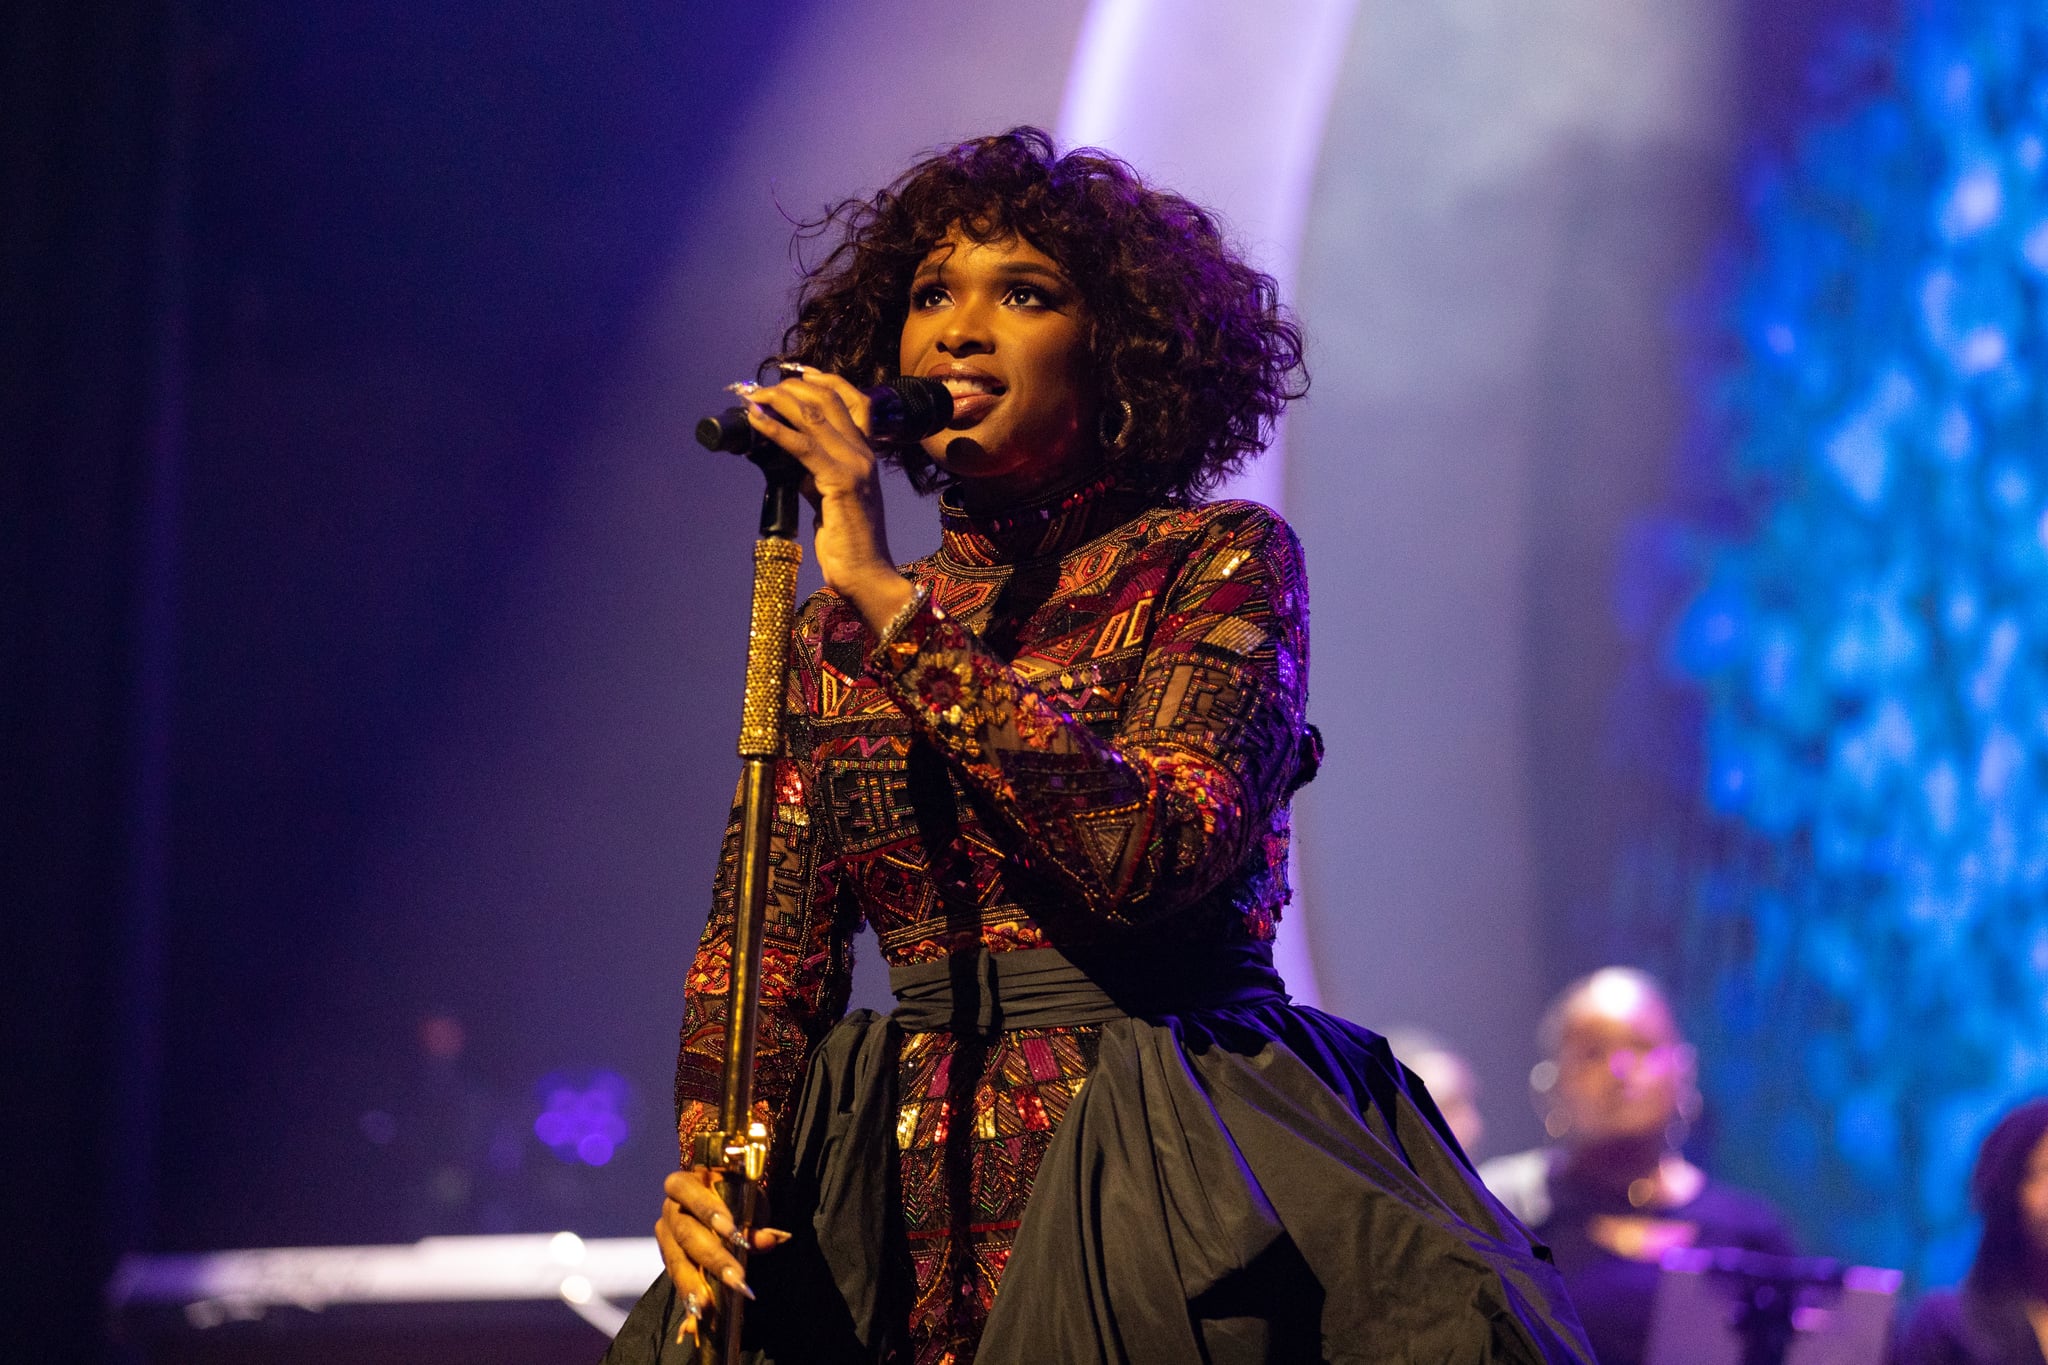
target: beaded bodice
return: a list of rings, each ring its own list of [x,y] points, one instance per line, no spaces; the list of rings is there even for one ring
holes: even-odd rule
[[[879,641],[847,602],[824,590],[805,603],[795,631],[784,754],[778,766],[757,1095],[777,1109],[797,1083],[810,1048],[846,1008],[853,934],[871,924],[891,965],[933,960],[974,941],[993,949],[1155,944],[1168,939],[1268,939],[1286,898],[1287,795],[1306,774],[1307,601],[1298,544],[1283,522],[1256,503],[1149,508],[1102,481],[991,517],[944,504],[941,548],[905,569],[921,596],[887,641]],[[728,829],[704,937],[689,970],[676,1086],[685,1128],[717,1100],[737,854],[737,823]]]

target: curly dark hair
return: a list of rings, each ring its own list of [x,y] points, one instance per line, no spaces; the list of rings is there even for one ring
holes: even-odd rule
[[[1284,404],[1308,391],[1301,330],[1279,303],[1276,281],[1243,262],[1225,241],[1213,214],[1179,195],[1146,184],[1126,162],[1098,150],[1080,148],[1059,156],[1044,130],[1022,127],[962,143],[919,162],[873,199],[850,198],[799,228],[798,242],[839,229],[838,245],[803,278],[797,312],[778,357],[834,371],[865,387],[894,377],[913,275],[928,254],[956,229],[975,242],[1025,241],[1057,262],[1079,291],[1091,322],[1089,346],[1103,411],[1130,404],[1129,421],[1105,454],[1121,483],[1167,501],[1192,501],[1265,447]],[[925,451],[907,444],[883,450],[922,492],[937,487],[941,476]]]

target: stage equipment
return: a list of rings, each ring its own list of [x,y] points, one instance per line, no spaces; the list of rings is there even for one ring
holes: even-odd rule
[[[909,443],[919,441],[944,429],[952,420],[952,396],[941,381],[909,376],[901,376],[864,391],[869,401],[868,437],[874,442]],[[751,456],[758,446],[773,444],[758,434],[748,421],[745,407],[734,406],[700,420],[695,429],[696,440],[708,449]]]
[[[722,1196],[742,1233],[754,1230],[758,1186],[768,1158],[768,1128],[751,1117],[771,826],[774,812],[773,771],[780,742],[800,546],[796,542],[798,493],[805,471],[794,458],[752,429],[740,408],[700,422],[695,435],[708,448],[743,454],[760,468],[766,481],[754,554],[755,571],[738,754],[742,761],[741,831],[719,1129],[697,1136],[692,1154],[695,1164],[718,1172]],[[880,439],[915,441],[942,430],[952,417],[952,396],[939,381],[902,377],[870,391],[870,430]],[[700,1365],[739,1365],[743,1297],[727,1286],[717,1285],[717,1313],[697,1338]],[[745,1250],[733,1252],[745,1264]]]
[[[1835,1260],[1776,1256],[1736,1249],[1680,1248],[1664,1254],[1645,1357],[1647,1365],[1864,1365],[1881,1359],[1902,1272],[1845,1265]]]
[[[106,1290],[109,1316],[119,1337],[147,1361],[305,1363],[355,1359],[406,1362],[487,1356],[497,1362],[540,1362],[595,1350],[593,1343],[615,1334],[627,1314],[615,1301],[632,1302],[661,1269],[660,1250],[652,1237],[589,1239],[562,1231],[554,1234],[430,1237],[413,1244],[245,1249],[190,1255],[131,1255],[122,1259]]]

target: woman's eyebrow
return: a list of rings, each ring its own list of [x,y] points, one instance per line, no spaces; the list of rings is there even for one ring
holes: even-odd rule
[[[996,267],[992,273],[1002,281],[1024,280],[1041,281],[1063,289],[1071,287],[1071,282],[1057,267],[1031,262],[1008,262]],[[911,282],[913,287],[920,287],[934,283],[947,284],[948,263],[943,261],[919,266]]]
[[[1030,262],[1010,262],[998,267],[997,274],[1004,279],[1033,279],[1045,281],[1063,288],[1068,287],[1070,283],[1066,276],[1056,267]]]

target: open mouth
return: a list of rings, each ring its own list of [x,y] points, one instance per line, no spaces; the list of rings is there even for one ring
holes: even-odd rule
[[[931,376],[941,380],[953,397],[953,418],[949,425],[951,429],[961,429],[978,423],[992,411],[1007,391],[1007,386],[990,376],[976,373],[955,372]]]

